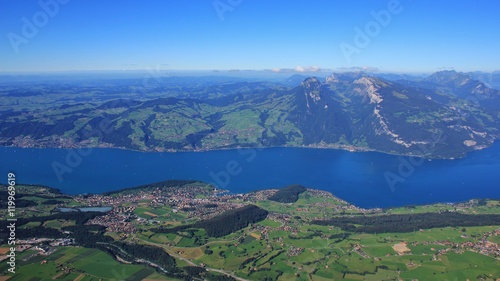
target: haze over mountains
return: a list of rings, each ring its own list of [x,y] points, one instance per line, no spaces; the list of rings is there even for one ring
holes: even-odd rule
[[[372,150],[395,154],[443,158],[459,157],[470,151],[490,146],[500,135],[500,92],[468,74],[451,71],[441,71],[424,78],[384,74],[377,76],[361,72],[334,73],[324,78],[291,76],[282,84],[267,82],[223,81],[204,85],[202,77],[196,91],[191,91],[193,83],[181,79],[166,86],[155,85],[150,89],[135,90],[158,92],[146,100],[139,100],[136,95],[115,95],[121,98],[107,101],[98,98],[62,105],[56,103],[49,109],[30,111],[3,111],[0,126],[0,144],[8,146],[37,147],[113,147],[149,151],[222,149],[243,147],[299,146],[312,147],[339,148],[353,150]],[[3,92],[0,97],[21,100],[30,96]],[[122,82],[120,94],[134,86]],[[52,86],[54,93],[64,92],[65,87]],[[95,97],[107,95],[104,91]]]

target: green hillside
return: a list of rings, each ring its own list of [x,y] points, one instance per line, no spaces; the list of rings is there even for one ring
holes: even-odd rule
[[[28,147],[112,147],[148,151],[205,150],[244,147],[294,146],[332,148],[355,150],[372,150],[401,155],[415,155],[432,158],[448,158],[459,157],[470,151],[484,148],[492,144],[499,136],[500,118],[500,93],[475,80],[460,81],[469,75],[445,72],[436,74],[421,81],[391,81],[361,73],[332,74],[323,81],[317,78],[307,78],[298,86],[292,89],[262,82],[244,86],[237,82],[233,88],[226,84],[217,89],[217,95],[205,94],[154,98],[141,101],[123,98],[95,103],[76,103],[57,106],[42,110],[3,112],[0,124],[0,145]]]

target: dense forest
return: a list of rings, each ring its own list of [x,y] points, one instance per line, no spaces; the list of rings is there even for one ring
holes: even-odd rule
[[[269,212],[254,205],[248,205],[234,210],[228,211],[211,219],[188,225],[179,226],[172,228],[161,228],[153,229],[154,232],[161,233],[173,233],[190,228],[203,228],[208,236],[217,237],[225,236],[248,226],[249,224],[258,222],[264,220],[267,216]]]
[[[106,227],[99,225],[83,225],[89,220],[98,216],[106,214],[101,212],[62,212],[46,216],[25,218],[19,218],[16,224],[20,226],[29,222],[43,222],[53,220],[64,220],[75,221],[75,225],[63,227],[62,231],[52,228],[48,228],[41,226],[23,229],[16,229],[16,238],[23,239],[36,237],[57,238],[67,237],[74,238],[76,244],[85,247],[101,249],[115,256],[118,254],[125,252],[135,259],[144,259],[152,262],[166,269],[170,272],[177,271],[174,258],[169,255],[163,249],[146,245],[134,244],[129,244],[120,242],[116,242],[109,236],[104,235]],[[7,237],[7,222],[3,220],[0,224],[1,241],[6,241]],[[68,234],[61,231],[70,232]]]
[[[295,184],[296,185],[291,185],[286,187],[279,190],[274,194],[268,198],[270,200],[282,203],[293,203],[297,201],[298,199],[299,194],[300,194],[306,191],[306,189],[304,186]]]
[[[162,248],[146,245],[138,244],[134,244],[119,242],[114,242],[113,244],[118,246],[121,250],[127,253],[136,259],[143,259],[154,263],[165,269],[170,273],[178,273],[179,271],[177,267],[175,259],[167,253]]]
[[[425,229],[441,227],[456,227],[496,225],[500,225],[500,215],[492,214],[480,214],[476,215],[464,214],[453,212],[443,212],[439,213],[404,214],[369,216],[336,217],[326,220],[316,220],[312,221],[313,224],[322,225],[331,225],[339,227],[345,231],[371,233],[402,232],[410,232],[417,231],[421,229]]]
[[[248,226],[249,224],[258,222],[264,220],[269,212],[254,205],[248,205],[241,208],[233,210],[228,211],[222,214],[211,219],[199,222],[195,224],[195,227],[206,229],[205,230],[208,236],[217,237],[224,236],[237,231]]]
[[[23,218],[18,218],[16,224],[17,226],[21,226],[29,222],[43,222],[53,220],[64,220],[75,221],[76,226],[82,227],[85,222],[98,216],[106,215],[105,213],[99,212],[62,212],[46,216]],[[23,239],[36,237],[55,238],[59,238],[67,236],[61,232],[55,229],[51,228],[46,228],[41,226],[23,229],[17,228],[16,231],[16,239]],[[7,228],[8,222],[4,220],[0,222],[0,243],[4,243],[7,239],[9,233]]]
[[[47,187],[44,187],[50,190],[48,191],[54,194],[54,196],[52,196],[24,193],[20,192],[15,194],[16,202],[16,207],[21,208],[35,206],[38,204],[35,201],[27,199],[22,199],[25,197],[37,197],[43,199],[50,199],[46,201],[53,201],[56,199],[67,199],[72,197],[60,194],[59,190]],[[7,200],[9,195],[6,190],[8,186],[0,185],[0,208],[7,209]],[[48,203],[42,202],[45,204],[52,204]]]
[[[73,226],[64,227],[63,230],[72,232],[69,236],[75,239],[75,243],[80,246],[90,248],[95,248],[103,251],[115,257],[119,257],[130,262],[147,264],[152,263],[162,268],[163,270],[156,268],[161,273],[169,275],[176,275],[180,274],[180,271],[176,264],[175,259],[162,249],[160,248],[147,245],[137,244],[133,244],[116,241],[112,238],[110,236],[104,235],[106,227],[99,225],[79,225]]]

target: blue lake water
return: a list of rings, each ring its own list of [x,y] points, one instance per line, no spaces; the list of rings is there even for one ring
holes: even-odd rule
[[[58,188],[65,193],[73,194],[82,193],[97,193],[169,179],[191,179],[209,182],[235,193],[247,192],[258,189],[281,187],[297,183],[308,187],[330,191],[336,196],[362,207],[383,207],[440,202],[456,202],[468,200],[472,198],[500,198],[500,142],[490,148],[470,153],[465,158],[454,160],[419,160],[373,152],[362,152],[356,153],[339,150],[293,148],[272,148],[256,150],[229,150],[200,152],[148,153],[115,149],[86,149],[81,151],[64,149],[35,149],[0,147],[0,171],[5,177],[0,182],[7,182],[7,172],[15,172],[17,183],[41,184]],[[385,179],[389,174],[391,181]],[[402,168],[402,163],[409,164]]]

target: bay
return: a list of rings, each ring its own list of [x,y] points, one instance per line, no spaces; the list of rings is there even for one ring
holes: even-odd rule
[[[281,187],[291,184],[301,184],[307,187],[329,191],[339,197],[360,207],[384,207],[441,202],[458,202],[476,198],[500,198],[500,143],[496,143],[492,147],[470,153],[464,158],[452,160],[425,160],[391,155],[375,152],[353,152],[329,149],[281,148],[206,151],[202,152],[151,153],[115,149],[94,148],[81,150],[49,148],[45,149],[0,147],[0,172],[4,175],[0,182],[7,182],[7,172],[15,172],[17,183],[40,184],[57,188],[67,194],[98,193],[170,179],[188,179],[205,181],[237,194],[260,189]]]

